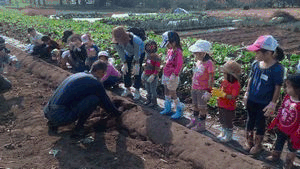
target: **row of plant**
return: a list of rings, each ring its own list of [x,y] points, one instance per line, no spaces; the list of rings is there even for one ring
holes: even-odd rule
[[[111,43],[111,33],[114,25],[108,25],[100,22],[92,23],[84,21],[60,20],[53,20],[40,16],[26,16],[14,10],[11,10],[0,8],[0,29],[3,34],[25,42],[26,40],[27,28],[33,27],[38,31],[44,34],[53,34],[53,38],[59,41],[64,30],[71,29],[78,34],[83,34],[87,32],[91,33],[92,37],[96,44],[102,50],[108,50],[115,59],[116,68],[121,66],[119,58]],[[213,43],[212,54],[213,58],[216,62],[215,85],[217,88],[222,77],[220,73],[219,67],[225,63],[228,59],[234,59],[242,64],[243,73],[241,77],[241,84],[243,88],[241,93],[243,94],[244,89],[247,82],[250,67],[255,55],[254,53],[240,50],[243,46],[234,46],[226,44]],[[185,65],[181,77],[181,82],[178,90],[182,98],[185,99],[189,98],[190,94],[192,75],[193,74],[192,70],[194,59],[191,52],[188,51],[188,47],[192,45],[196,40],[195,38],[186,38],[182,40],[183,54],[185,58]],[[290,55],[281,62],[286,68],[288,73],[292,73],[295,71],[294,67],[300,59],[300,55]],[[148,39],[153,39],[159,44],[162,40],[160,35],[156,35],[153,31],[147,31]],[[214,107],[216,102],[215,98],[212,98],[209,104]],[[159,48],[158,53],[165,53],[165,48]]]
[[[211,28],[219,27],[232,26],[231,20],[226,20],[208,16],[203,14],[164,14],[160,13],[156,15],[133,15],[128,17],[118,18],[107,17],[100,21],[100,22],[112,25],[127,25],[133,27],[140,27],[146,30],[152,30],[156,32],[162,32],[166,30],[171,29],[179,31],[185,30]]]

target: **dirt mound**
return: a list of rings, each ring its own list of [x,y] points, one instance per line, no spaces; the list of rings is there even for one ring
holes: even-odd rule
[[[284,23],[291,22],[296,22],[300,20],[297,19],[292,15],[290,13],[286,11],[277,11],[275,12],[274,12],[271,18],[277,17],[281,17],[283,18],[282,22]]]

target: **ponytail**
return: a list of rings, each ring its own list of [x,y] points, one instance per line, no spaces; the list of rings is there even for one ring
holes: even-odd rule
[[[278,47],[277,47],[275,51],[274,55],[276,59],[276,60],[281,61],[285,58],[284,52],[282,48]]]

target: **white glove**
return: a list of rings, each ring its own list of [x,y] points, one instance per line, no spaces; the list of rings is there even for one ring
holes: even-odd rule
[[[154,80],[155,76],[156,75],[151,75],[147,80],[148,83],[150,83]]]
[[[211,94],[209,92],[205,92],[203,96],[202,95],[202,100],[203,98],[206,102],[207,101],[211,98]]]
[[[248,92],[246,93],[245,94],[243,99],[243,103],[246,109],[247,106],[248,96]]]
[[[138,63],[136,63],[133,68],[133,73],[134,75],[138,75],[139,73],[140,67]]]
[[[124,74],[127,74],[128,72],[128,68],[127,63],[124,63],[121,70]]]
[[[170,77],[170,81],[174,81],[176,77],[175,74],[172,74]]]

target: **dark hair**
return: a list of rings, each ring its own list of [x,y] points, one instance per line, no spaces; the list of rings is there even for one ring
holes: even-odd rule
[[[67,43],[68,39],[73,33],[73,31],[71,30],[67,30],[63,32],[62,42]]]
[[[296,74],[288,75],[286,80],[290,82],[292,87],[293,87],[294,90],[297,95],[299,100],[300,100],[300,73],[294,73]]]
[[[180,42],[180,38],[177,32],[173,31],[169,31],[171,32],[168,32],[168,39],[170,43],[176,42],[175,43],[176,47],[182,50],[182,47]]]
[[[32,33],[30,32],[34,31],[36,30],[34,28],[28,28],[27,32],[28,30],[28,33]]]
[[[225,79],[231,83],[234,83],[239,80],[232,75],[228,73],[226,73],[227,75],[227,79]]]
[[[74,40],[80,40],[78,41],[82,42],[81,37],[80,35],[76,34],[72,35],[71,35],[68,40],[72,42],[76,41]]]
[[[204,63],[205,62],[212,59],[212,57],[207,53],[206,53],[203,59]]]
[[[275,57],[277,61],[282,61],[284,58],[285,57],[283,49],[279,47],[278,47],[274,50],[276,51],[272,51],[264,49],[260,49],[259,51],[260,51],[264,54],[269,51],[272,52],[272,53]]]
[[[46,42],[50,40],[50,37],[48,36],[43,36],[41,39],[41,41]]]
[[[148,53],[156,53],[158,49],[157,43],[153,40],[150,40],[146,42],[145,47],[145,52]]]
[[[95,73],[100,70],[106,71],[107,69],[107,63],[101,60],[98,60],[96,61],[92,64],[90,72],[93,73]]]

